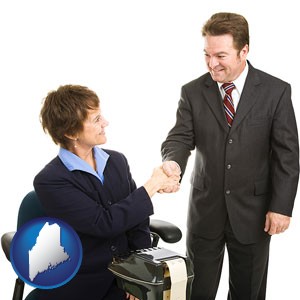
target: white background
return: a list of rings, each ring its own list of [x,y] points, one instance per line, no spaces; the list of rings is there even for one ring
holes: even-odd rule
[[[0,87],[1,115],[0,119],[1,137],[0,155],[1,165],[0,234],[16,229],[16,217],[21,198],[32,189],[33,176],[51,159],[57,154],[57,146],[43,133],[39,121],[39,113],[42,100],[50,90],[55,89],[60,85],[69,83],[85,85],[97,92],[105,116],[110,122],[107,132],[108,141],[105,147],[121,151],[127,156],[134,177],[138,185],[142,185],[161,161],[160,146],[175,120],[175,112],[182,85],[206,72],[204,63],[202,37],[200,33],[203,23],[214,13],[220,11],[230,11],[243,14],[248,20],[250,27],[250,52],[248,58],[254,66],[291,83],[294,106],[298,120],[300,112],[299,102],[300,97],[299,84],[299,16],[295,1],[229,1],[171,0],[111,0],[107,1],[77,0],[26,0],[0,1]],[[299,255],[300,210],[297,198],[291,228],[285,234],[272,238],[268,288],[268,300],[300,299],[298,273],[300,268]],[[184,236],[181,242],[166,247],[184,253],[185,249],[185,227],[192,156],[179,193],[172,195],[156,195],[153,200],[156,212],[153,218],[161,218],[175,223],[182,228]],[[0,252],[0,299],[6,300],[12,297],[15,274],[4,255]],[[226,299],[228,274],[226,259],[217,300]]]

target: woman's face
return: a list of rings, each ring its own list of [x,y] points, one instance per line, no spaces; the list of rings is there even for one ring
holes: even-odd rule
[[[101,114],[100,108],[98,108],[94,110],[88,110],[88,115],[86,120],[84,121],[83,126],[83,130],[78,134],[76,144],[81,147],[84,148],[91,148],[97,145],[105,144],[106,142],[105,128],[108,124],[108,122]]]

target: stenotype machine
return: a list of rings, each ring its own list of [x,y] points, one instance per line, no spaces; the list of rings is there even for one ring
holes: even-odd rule
[[[192,269],[192,263],[188,258],[172,251],[163,248],[155,247],[154,248],[144,249],[132,252],[124,257],[116,257],[109,266],[109,270],[116,276],[118,285],[121,288],[141,300],[186,300],[190,299],[191,285],[194,277]]]

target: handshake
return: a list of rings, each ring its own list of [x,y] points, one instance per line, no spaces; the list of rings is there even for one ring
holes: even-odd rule
[[[163,193],[168,193],[177,192],[180,187],[180,182],[179,184],[180,178],[181,170],[179,165],[174,161],[166,161],[160,166],[155,168],[150,178],[150,179],[143,185],[151,198],[156,192]]]

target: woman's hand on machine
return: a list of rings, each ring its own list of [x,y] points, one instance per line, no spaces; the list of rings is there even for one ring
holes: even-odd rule
[[[139,299],[132,295],[126,292],[126,299],[131,300],[139,300]]]

